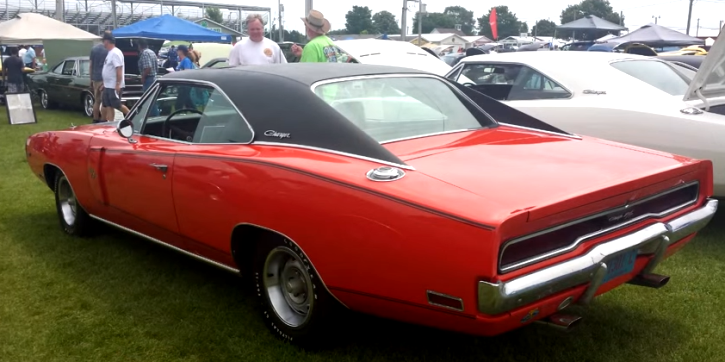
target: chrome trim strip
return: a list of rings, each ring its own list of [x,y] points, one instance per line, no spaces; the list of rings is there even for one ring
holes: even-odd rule
[[[243,225],[247,225],[263,229],[276,234],[284,238],[294,244],[295,247],[299,248],[305,258],[315,270],[325,290],[344,307],[350,309],[332,293],[327,286],[318,270],[314,265],[311,259],[307,255],[304,251],[302,247],[291,238],[283,233],[270,228],[255,224],[251,223],[244,222],[236,225],[233,230],[237,227]]]
[[[464,307],[464,303],[462,299],[462,298],[457,297],[429,290],[427,290],[426,293],[427,299],[429,304],[435,306],[444,308],[456,311],[463,312],[465,308]],[[452,307],[431,302],[430,297],[431,294],[450,299],[454,300],[459,301],[461,305],[460,309]]]
[[[381,145],[396,142],[410,140],[419,138],[423,138],[433,136],[445,135],[449,134],[465,132],[482,130],[490,128],[471,128],[467,129],[461,129],[439,132],[426,134],[422,135],[412,136],[394,139],[389,140],[380,142]]]
[[[589,283],[589,287],[580,298],[579,303],[586,304],[591,301],[606,274],[607,262],[624,252],[654,247],[664,250],[687,236],[697,232],[707,225],[716,213],[719,201],[709,198],[704,206],[666,223],[659,222],[626,235],[598,245],[585,254],[514,279],[502,282],[498,281],[494,283],[478,281],[478,310],[485,315],[496,315],[520,308],[570,288]],[[643,270],[650,271],[654,270],[662,259],[655,254]]]
[[[515,125],[503,122],[497,122],[501,125],[505,125],[504,126],[522,129],[531,131],[544,133],[559,136],[566,137],[579,140],[582,140],[582,137],[578,135],[574,134],[560,133],[549,131],[533,128],[523,126]]]
[[[89,214],[89,216],[96,220],[100,221],[109,225],[150,241],[199,260],[203,261],[220,268],[234,273],[240,274],[239,270],[217,262],[199,255],[194,254],[185,250],[169,244],[157,239],[131,229],[94,215]]]
[[[575,220],[516,239],[514,239],[504,244],[499,253],[498,263],[500,272],[505,273],[570,251],[576,248],[580,243],[593,238],[619,229],[648,218],[660,218],[696,203],[699,197],[699,182],[693,181],[638,200],[630,204],[623,206],[606,210],[599,213]],[[683,204],[664,211],[660,213],[648,213],[624,222],[599,231],[581,236],[567,246],[550,251],[546,253],[505,266],[501,266],[501,261],[506,249],[511,245],[545,234],[618,211],[623,211],[635,206],[680,190],[696,184],[698,185],[698,191],[695,198]]]
[[[213,88],[221,94],[232,106],[240,116],[245,123],[248,127],[252,134],[251,138],[248,142],[238,143],[233,144],[251,144],[254,140],[256,136],[253,128],[246,118],[237,106],[219,86],[212,82],[202,80],[198,80],[183,78],[175,78],[171,79],[163,77],[155,79],[155,84],[158,84],[160,88],[161,86],[176,83],[194,83],[207,86]],[[141,128],[142,130],[145,125],[148,117],[146,117]],[[138,104],[142,102],[137,102]]]
[[[385,165],[397,167],[408,170],[414,170],[416,169],[412,166],[390,162],[349,153],[338,151],[328,149],[289,143],[281,143],[261,141],[254,141],[251,145],[275,146],[282,147],[286,147],[304,149],[334,154],[368,161]]]

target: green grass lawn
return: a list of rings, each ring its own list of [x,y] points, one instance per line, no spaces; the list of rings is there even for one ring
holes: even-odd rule
[[[0,361],[17,362],[48,361],[100,362],[129,361],[368,361],[556,361],[561,362],[604,361],[724,361],[725,347],[725,248],[722,212],[701,235],[678,254],[664,262],[657,272],[673,276],[669,284],[659,291],[627,285],[597,299],[589,309],[575,308],[585,318],[580,328],[566,335],[536,324],[495,338],[471,337],[367,317],[353,316],[341,322],[340,333],[347,336],[345,343],[320,352],[305,352],[277,341],[260,322],[251,294],[241,290],[238,277],[126,234],[110,230],[93,239],[77,239],[64,236],[59,229],[52,192],[29,172],[22,150],[26,136],[41,130],[60,129],[89,122],[75,111],[38,112],[39,124],[8,126],[4,107],[0,107]]]

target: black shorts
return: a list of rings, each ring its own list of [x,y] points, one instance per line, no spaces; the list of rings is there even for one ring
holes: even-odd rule
[[[115,89],[104,88],[102,95],[102,107],[110,107],[116,109],[121,109],[121,100],[122,92],[119,93],[117,97]]]

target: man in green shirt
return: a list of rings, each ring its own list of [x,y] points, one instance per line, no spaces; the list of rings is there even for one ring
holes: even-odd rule
[[[331,28],[329,21],[325,19],[322,13],[315,10],[311,10],[306,18],[301,18],[306,27],[307,36],[310,40],[303,49],[295,43],[291,48],[294,55],[300,58],[299,62],[330,62],[335,63],[339,62],[344,63],[348,61],[348,56],[338,48],[330,38],[325,34],[329,32]]]

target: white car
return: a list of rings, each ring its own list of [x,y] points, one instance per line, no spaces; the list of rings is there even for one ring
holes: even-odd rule
[[[725,115],[725,63],[725,42],[718,40],[699,69],[655,58],[630,54],[594,52],[531,52],[478,55],[465,58],[446,76],[456,81],[565,131],[653,149],[695,158],[712,160],[714,165],[714,190],[716,196],[725,196]]]
[[[359,63],[381,65],[392,65],[404,67],[430,72],[442,76],[446,75],[453,68],[438,57],[411,43],[399,41],[372,39],[360,39],[358,40],[349,40],[335,41],[335,45],[352,57]]]

